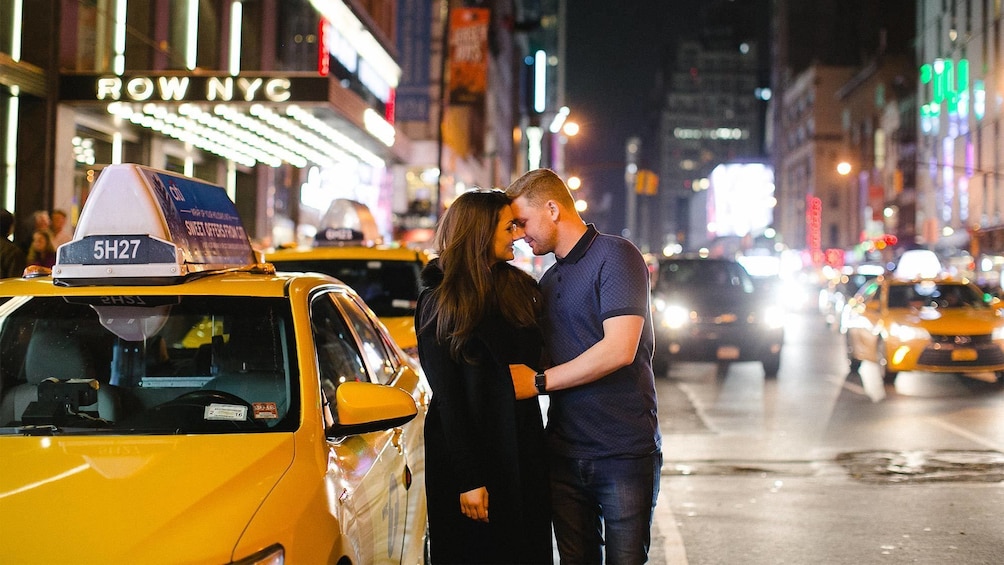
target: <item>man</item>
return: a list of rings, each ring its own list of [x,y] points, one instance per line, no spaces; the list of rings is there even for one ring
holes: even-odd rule
[[[524,174],[507,188],[516,220],[524,231],[524,240],[537,256],[553,252],[557,261],[540,279],[546,313],[544,327],[546,349],[553,366],[538,374],[522,365],[510,366],[517,397],[531,396],[536,392],[550,394],[547,429],[550,464],[554,531],[562,563],[642,563],[647,560],[653,511],[658,496],[662,455],[652,361],[654,337],[649,301],[649,272],[641,252],[627,239],[601,233],[580,218],[566,184],[551,170],[538,169]]]
[[[9,238],[14,226],[14,217],[11,212],[5,209],[0,209],[0,243],[0,278],[21,277],[26,265],[26,254],[16,245]]]

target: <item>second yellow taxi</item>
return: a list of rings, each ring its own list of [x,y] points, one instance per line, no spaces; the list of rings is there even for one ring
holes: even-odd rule
[[[337,278],[352,287],[387,327],[393,338],[405,352],[417,359],[417,340],[414,324],[414,316],[418,296],[421,289],[420,274],[430,257],[426,251],[377,243],[376,227],[369,212],[361,204],[346,200],[336,200],[325,216],[312,245],[280,249],[266,253],[266,260],[282,271],[318,272]],[[334,221],[338,225],[323,225]]]
[[[1004,319],[999,303],[967,279],[933,278],[900,279],[890,275],[883,275],[866,284],[845,307],[841,330],[846,334],[851,371],[857,371],[863,360],[877,363],[884,381],[892,384],[898,372],[915,371],[956,373],[1000,382],[1000,375],[1004,368]]]

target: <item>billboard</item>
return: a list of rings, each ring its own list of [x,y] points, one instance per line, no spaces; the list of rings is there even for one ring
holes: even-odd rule
[[[707,205],[707,224],[709,234],[713,236],[737,236],[758,235],[773,223],[773,214],[776,203],[774,192],[774,176],[772,167],[763,163],[730,163],[716,166],[709,177],[710,184]]]

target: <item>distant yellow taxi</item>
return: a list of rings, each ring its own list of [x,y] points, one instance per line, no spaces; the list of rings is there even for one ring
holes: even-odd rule
[[[968,280],[945,278],[900,279],[893,276],[880,276],[864,286],[849,302],[844,310],[841,329],[846,334],[851,371],[857,371],[863,361],[876,362],[886,383],[894,383],[897,373],[905,371],[950,372],[1000,382],[1000,375],[1004,368],[1004,318],[999,303]]]
[[[0,479],[0,529],[3,533],[3,561],[11,563],[241,563],[422,563],[426,546],[423,428],[429,389],[419,366],[397,346],[353,289],[335,279],[317,274],[277,274],[272,266],[256,261],[235,209],[221,188],[169,173],[132,165],[116,165],[103,170],[80,216],[74,240],[61,246],[51,274],[0,281],[0,451],[5,459]]]
[[[319,272],[337,278],[352,287],[387,327],[395,341],[408,353],[417,359],[417,340],[414,324],[414,316],[418,296],[421,289],[420,274],[430,257],[427,251],[372,243],[363,236],[363,230],[352,227],[330,228],[319,229],[319,242],[311,246],[276,250],[266,253],[266,260],[275,265],[277,270],[288,271]],[[351,214],[340,213],[327,215],[342,219]],[[368,214],[364,212],[360,215],[364,222]],[[335,202],[347,207],[348,202]]]

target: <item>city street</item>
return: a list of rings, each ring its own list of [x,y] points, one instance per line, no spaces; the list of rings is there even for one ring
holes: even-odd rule
[[[902,373],[894,386],[883,386],[876,365],[864,362],[859,375],[848,373],[842,337],[813,312],[791,312],[786,323],[786,342],[778,379],[765,381],[760,363],[735,363],[721,376],[713,364],[678,364],[657,381],[665,459],[661,491],[653,532],[652,563],[678,564],[883,563],[999,563],[1004,537],[1004,387],[955,375]]]

